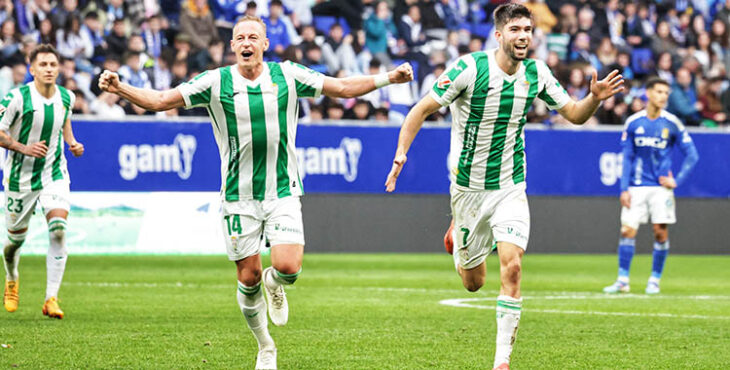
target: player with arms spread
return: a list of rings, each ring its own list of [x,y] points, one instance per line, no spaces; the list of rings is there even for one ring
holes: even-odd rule
[[[416,104],[407,116],[401,130],[393,165],[386,182],[386,191],[391,192],[395,189],[396,181],[406,161],[406,154],[425,118],[443,106],[450,105],[452,116],[450,169],[451,175],[451,204],[455,228],[454,262],[465,289],[474,292],[481,288],[485,281],[486,267],[485,260],[495,244],[499,254],[501,287],[497,303],[497,343],[493,367],[502,369],[509,368],[510,357],[519,322],[522,302],[520,289],[521,261],[528,242],[530,222],[525,183],[524,123],[533,99],[539,98],[574,124],[582,124],[595,112],[601,102],[623,89],[623,78],[615,70],[600,82],[593,73],[589,96],[577,102],[573,101],[553,76],[544,62],[527,58],[534,24],[530,11],[520,4],[503,4],[494,11],[495,35],[500,45],[498,49],[464,55],[440,76],[429,94]]]
[[[673,189],[684,182],[699,159],[699,155],[691,138],[678,118],[664,109],[671,89],[667,81],[657,78],[652,78],[646,83],[647,108],[634,114],[627,119],[621,141],[623,149],[623,160],[620,202],[622,206],[621,217],[621,236],[618,249],[619,268],[617,282],[604,288],[605,293],[629,293],[629,270],[635,250],[635,238],[640,224],[648,221],[650,214],[653,225],[654,238],[652,273],[645,290],[648,295],[660,293],[659,284],[669,248],[668,225],[676,223],[675,205]],[[679,173],[675,180],[671,171],[671,153],[675,147],[679,147],[685,157]]]
[[[53,318],[63,319],[64,313],[58,305],[58,293],[62,280],[67,259],[66,238],[67,219],[69,211],[70,181],[61,138],[67,143],[72,154],[77,157],[83,154],[84,146],[75,140],[71,126],[70,117],[75,95],[64,88],[55,84],[59,71],[59,55],[52,45],[42,43],[29,53],[30,73],[34,78],[32,82],[10,91],[1,103],[0,134],[0,145],[14,153],[8,153],[4,169],[5,215],[8,237],[3,250],[6,279],[4,298],[4,307],[9,312],[16,312],[19,302],[19,276],[18,267],[20,256],[19,250],[27,235],[29,224],[37,202],[41,203],[48,225],[50,242],[46,260],[47,270],[46,300],[42,310],[43,314]]]
[[[298,174],[295,144],[299,97],[318,97],[321,93],[331,97],[353,97],[362,95],[391,83],[404,83],[413,79],[411,65],[405,64],[386,74],[332,79],[293,62],[263,62],[263,54],[269,45],[264,24],[259,17],[244,16],[234,26],[231,46],[238,64],[204,72],[191,81],[173,89],[161,92],[147,89],[139,89],[120,82],[116,74],[106,71],[101,76],[99,85],[102,90],[114,93],[148,110],[161,111],[179,107],[206,107],[210,115],[221,158],[222,196],[222,223],[229,259],[236,263],[238,280],[237,297],[240,308],[259,345],[256,369],[276,369],[276,348],[267,328],[267,307],[272,322],[280,327],[288,321],[288,306],[283,287],[296,281],[301,271],[304,242],[300,198],[303,188]],[[263,271],[259,253],[262,236],[270,242],[272,266]],[[265,301],[261,289],[261,279],[267,294]]]

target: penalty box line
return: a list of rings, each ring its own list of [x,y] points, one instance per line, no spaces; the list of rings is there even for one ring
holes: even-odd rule
[[[685,314],[659,313],[616,312],[596,311],[563,310],[555,309],[528,309],[522,308],[523,311],[531,312],[559,314],[578,315],[611,316],[634,317],[680,318],[681,319],[709,319],[730,320],[730,316],[693,315]],[[446,299],[439,301],[439,304],[454,307],[490,310],[495,310],[495,306],[487,306],[475,304],[471,302],[488,301],[494,301],[494,298],[459,298],[455,299]],[[538,300],[542,297],[533,297],[527,299],[534,299]]]

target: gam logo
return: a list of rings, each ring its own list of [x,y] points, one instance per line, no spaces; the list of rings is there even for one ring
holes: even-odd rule
[[[197,146],[197,141],[195,136],[182,134],[178,134],[171,145],[150,145],[146,144],[138,145],[122,145],[119,150],[118,157],[120,169],[120,174],[123,179],[130,181],[136,179],[140,173],[176,173],[183,180],[187,179],[191,176],[193,159]]]
[[[345,137],[341,141],[339,147],[317,147],[297,148],[297,157],[301,178],[311,175],[342,175],[347,182],[352,182],[357,179],[358,171],[358,164],[362,149],[362,144],[361,139]]]
[[[605,152],[601,154],[599,161],[599,167],[601,175],[601,182],[607,186],[613,186],[621,177],[622,173],[623,153]]]

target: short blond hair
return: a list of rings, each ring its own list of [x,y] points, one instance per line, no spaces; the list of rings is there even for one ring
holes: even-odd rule
[[[235,26],[234,24],[233,30],[239,24],[248,21],[256,22],[260,24],[262,27],[264,31],[264,37],[266,37],[267,29],[266,25],[263,20],[259,17],[257,16],[245,15],[237,19]]]

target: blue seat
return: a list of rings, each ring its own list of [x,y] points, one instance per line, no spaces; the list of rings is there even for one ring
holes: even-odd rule
[[[635,74],[641,75],[645,75],[651,73],[654,69],[653,52],[648,48],[637,48],[632,51],[632,58],[631,67]]]
[[[406,104],[391,104],[390,106],[390,110],[393,111],[403,114],[404,116],[407,115],[411,108],[411,106]]]
[[[477,35],[486,39],[488,39],[491,31],[492,31],[493,25],[490,23],[476,23],[471,25],[471,33]]]
[[[331,16],[315,15],[317,16],[313,16],[313,24],[316,29],[326,35],[328,34],[330,29],[334,24],[338,23],[342,26],[344,35],[350,34],[350,28],[346,21],[342,18]]]

